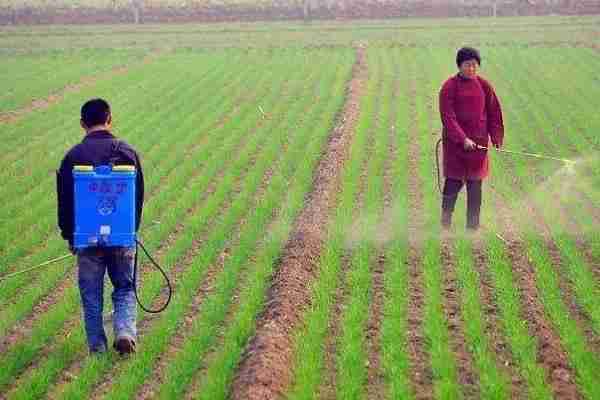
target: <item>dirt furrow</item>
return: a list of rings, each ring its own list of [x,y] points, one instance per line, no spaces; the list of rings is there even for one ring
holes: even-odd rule
[[[449,334],[449,339],[450,345],[455,357],[457,365],[458,379],[463,391],[465,398],[480,398],[479,382],[479,378],[474,368],[474,364],[472,356],[467,347],[466,339],[464,329],[465,322],[462,315],[461,304],[461,295],[459,290],[456,261],[456,257],[453,253],[454,245],[454,239],[447,237],[443,237],[441,245],[441,260],[444,273],[444,298],[443,307],[446,317]]]
[[[327,333],[324,344],[324,353],[323,358],[324,372],[324,376],[318,391],[319,397],[323,400],[332,400],[336,398],[337,378],[339,372],[337,366],[338,341],[341,335],[341,320],[349,294],[347,288],[347,280],[348,272],[351,267],[351,260],[348,254],[343,254],[340,261],[339,281],[329,313],[330,317],[328,322]]]
[[[590,240],[598,241],[598,239],[590,239],[579,237],[575,238],[577,248],[579,252],[583,257],[585,261],[588,265],[591,272],[594,278],[598,285],[600,285],[600,258],[598,254],[594,254],[594,252],[590,244]],[[595,235],[599,235],[596,231]]]
[[[428,354],[425,349],[425,341],[423,329],[424,315],[424,280],[422,268],[423,234],[425,230],[424,194],[418,172],[420,169],[419,162],[422,150],[418,141],[418,127],[416,105],[416,83],[413,79],[410,83],[409,96],[410,124],[408,134],[409,138],[408,153],[408,238],[409,245],[408,260],[409,279],[408,326],[407,334],[409,357],[411,366],[410,373],[416,399],[433,399],[433,376]]]
[[[373,278],[372,291],[373,292],[369,313],[369,319],[367,323],[367,333],[366,350],[368,355],[367,364],[367,399],[383,399],[385,395],[385,384],[381,362],[381,330],[385,297],[385,287],[384,282],[385,268],[387,261],[383,251],[372,264],[372,274]]]
[[[385,301],[385,269],[388,262],[385,252],[385,243],[389,238],[391,228],[387,225],[391,223],[388,219],[392,213],[393,199],[393,175],[394,168],[393,163],[397,156],[397,149],[395,145],[395,135],[397,134],[395,126],[391,125],[387,133],[387,139],[388,143],[386,156],[383,166],[382,176],[383,184],[383,208],[379,210],[381,214],[377,220],[378,225],[377,234],[381,236],[381,242],[376,240],[377,250],[376,256],[371,263],[372,285],[371,291],[372,295],[369,307],[369,317],[367,321],[366,349],[367,359],[367,372],[366,393],[367,399],[377,400],[385,397],[385,384],[381,351],[382,324]],[[385,122],[395,123],[396,115],[397,101],[393,101],[392,113],[389,121],[382,121],[377,113],[377,125],[376,130],[383,129],[382,124],[386,126]],[[398,86],[393,87],[395,100],[398,95]],[[378,91],[383,91],[381,82]]]
[[[268,294],[265,310],[258,320],[256,333],[246,349],[232,387],[232,398],[250,400],[254,399],[275,398],[282,395],[289,385],[291,376],[293,332],[298,325],[305,309],[310,302],[310,285],[315,275],[329,214],[334,204],[343,163],[347,158],[349,146],[357,119],[366,71],[366,55],[364,49],[357,48],[357,60],[353,68],[352,77],[347,89],[346,101],[315,172],[313,183],[313,188],[306,198],[305,207],[296,219],[289,239],[285,246]]]

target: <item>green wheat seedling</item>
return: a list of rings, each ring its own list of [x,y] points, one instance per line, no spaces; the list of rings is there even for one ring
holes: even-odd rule
[[[375,257],[377,249],[375,241],[363,239],[352,255],[346,280],[347,302],[340,318],[340,336],[338,341],[336,358],[337,366],[337,395],[341,398],[360,398],[364,396],[367,373],[367,357],[365,345],[366,339],[366,326],[369,315],[369,304],[372,299],[372,274],[373,264],[378,262]],[[381,52],[368,51],[369,71],[373,84],[373,93],[380,93],[369,115],[372,120],[367,128],[371,137],[371,154],[364,166],[367,176],[364,189],[364,207],[358,212],[364,212],[366,216],[359,229],[361,238],[375,237],[377,226],[381,223],[383,203],[383,171],[386,155],[388,134],[381,122],[389,118],[389,97],[383,88],[391,86],[384,79]]]
[[[408,259],[408,233],[407,229],[408,217],[408,139],[407,131],[409,111],[408,96],[401,92],[401,87],[406,87],[408,78],[404,71],[404,65],[399,62],[401,51],[393,50],[389,60],[387,52],[384,59],[387,66],[392,69],[388,72],[393,80],[389,86],[392,90],[390,102],[392,110],[386,127],[393,131],[393,144],[396,154],[388,155],[393,158],[390,163],[392,180],[392,197],[393,238],[385,249],[386,261],[384,279],[385,295],[381,331],[381,362],[386,385],[386,398],[391,399],[403,398],[412,400],[413,396],[410,380],[410,361],[408,357],[408,323],[409,277],[407,265]]]

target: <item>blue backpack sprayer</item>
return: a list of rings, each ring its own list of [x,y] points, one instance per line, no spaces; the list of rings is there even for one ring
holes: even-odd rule
[[[149,313],[160,313],[167,307],[171,299],[172,293],[171,284],[165,272],[151,256],[137,237],[136,228],[136,171],[134,166],[126,165],[101,165],[96,167],[85,165],[78,165],[73,168],[75,225],[73,239],[73,247],[77,251],[92,247],[121,247],[136,248],[133,272],[133,286],[136,299],[142,310]],[[144,306],[139,299],[137,291],[137,281],[138,251],[140,247],[149,259],[163,276],[167,284],[169,293],[166,302],[157,309],[149,309]],[[71,255],[66,255],[31,268],[5,276],[2,280],[60,261]]]

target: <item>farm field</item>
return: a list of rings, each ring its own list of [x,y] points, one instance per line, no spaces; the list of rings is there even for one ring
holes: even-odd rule
[[[136,147],[142,156],[146,182],[146,199],[140,235],[146,246],[167,269],[175,290],[169,309],[159,315],[138,314],[138,354],[122,360],[113,352],[95,358],[87,355],[73,258],[0,282],[0,399],[314,399],[600,399],[600,117],[596,106],[600,85],[600,17],[548,17],[499,19],[398,20],[347,22],[191,25],[15,27],[0,29],[0,46],[5,67],[0,98],[0,222],[0,277],[66,253],[56,226],[55,170],[66,150],[82,139],[78,111],[84,100],[100,96],[112,102],[115,133]],[[483,60],[481,74],[492,82],[503,105],[507,149],[570,159],[574,164],[491,152],[491,177],[485,182],[481,232],[466,234],[464,191],[459,198],[452,233],[441,232],[434,148],[441,131],[437,95],[443,81],[456,72],[455,51],[464,44],[479,47]],[[161,277],[142,257],[140,294],[143,303],[157,305],[165,299]]]

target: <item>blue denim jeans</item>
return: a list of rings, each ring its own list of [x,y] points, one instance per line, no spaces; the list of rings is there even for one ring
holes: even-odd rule
[[[114,312],[113,317],[113,329],[115,338],[123,336],[129,337],[135,340],[136,336],[136,314],[137,310],[133,284],[133,268],[135,252],[134,248],[113,247],[115,248],[89,248],[78,251],[78,281],[82,303],[84,321],[89,350],[93,352],[101,352],[107,350],[107,339],[103,325],[103,308],[104,276],[107,271],[113,286],[112,299]]]

